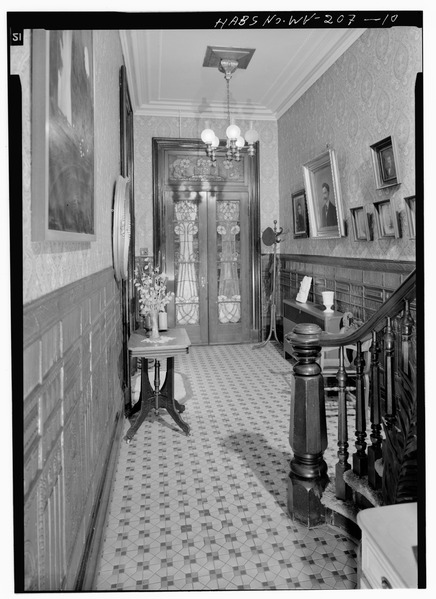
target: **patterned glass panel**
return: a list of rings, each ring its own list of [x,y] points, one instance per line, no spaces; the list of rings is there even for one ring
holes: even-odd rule
[[[198,200],[181,200],[175,202],[174,207],[175,216],[174,223],[174,252],[175,282],[176,296],[175,300],[176,310],[176,323],[180,325],[199,324],[199,308],[198,285],[199,259],[198,232]]]
[[[217,266],[218,296],[218,318],[220,323],[239,323],[241,318],[240,273],[240,240],[239,207],[239,201],[217,201]]]

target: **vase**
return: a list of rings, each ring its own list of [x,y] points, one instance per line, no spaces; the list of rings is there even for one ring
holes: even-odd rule
[[[159,313],[159,317],[158,315],[159,321],[159,330],[164,331],[166,331],[168,328],[167,313],[164,311],[160,312]]]
[[[157,310],[153,310],[150,312],[151,324],[151,328],[150,337],[148,337],[152,340],[156,340],[160,339],[159,328],[158,318],[158,314],[159,314]]]
[[[323,291],[322,294],[323,303],[325,307],[325,312],[326,312],[330,313],[334,311],[333,309],[334,301],[334,292],[330,291]]]

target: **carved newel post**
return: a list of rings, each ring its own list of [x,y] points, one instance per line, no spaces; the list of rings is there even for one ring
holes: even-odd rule
[[[293,355],[297,362],[293,368],[291,395],[290,424],[289,440],[294,456],[290,464],[291,468],[288,483],[288,511],[292,517],[310,527],[325,521],[325,511],[321,501],[322,494],[329,481],[326,463],[323,458],[323,454],[328,445],[324,393],[324,382],[319,365],[316,361],[320,351],[319,338],[322,329],[316,324],[298,324],[287,337],[293,347]]]

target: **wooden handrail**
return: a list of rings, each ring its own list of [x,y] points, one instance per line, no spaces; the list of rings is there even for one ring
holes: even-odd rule
[[[357,329],[352,329],[350,333],[346,334],[320,332],[319,335],[315,335],[310,340],[306,338],[305,345],[311,345],[314,343],[324,347],[343,346],[356,343],[358,341],[362,342],[372,338],[372,331],[380,332],[385,326],[387,316],[396,316],[404,307],[404,300],[411,300],[415,298],[416,294],[416,269],[414,269],[392,295],[369,320]],[[297,333],[291,332],[286,335],[286,339],[291,343],[301,341],[301,336]]]

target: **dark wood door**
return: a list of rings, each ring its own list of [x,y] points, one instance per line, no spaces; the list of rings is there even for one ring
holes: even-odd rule
[[[166,245],[164,253],[165,270],[169,278],[169,287],[175,292],[175,302],[168,307],[170,326],[183,326],[187,330],[192,343],[203,344],[246,342],[251,341],[252,303],[248,206],[248,193],[237,191],[195,192],[169,191],[165,193],[166,235]]]
[[[154,221],[156,225],[154,241],[154,254],[160,257],[163,268],[168,276],[167,286],[175,295],[175,300],[167,306],[169,327],[185,327],[192,344],[213,344],[251,342],[259,340],[260,304],[260,286],[259,225],[256,161],[246,156],[238,163],[229,166],[225,161],[225,154],[217,159],[217,166],[212,166],[206,157],[201,143],[183,140],[154,139]]]

